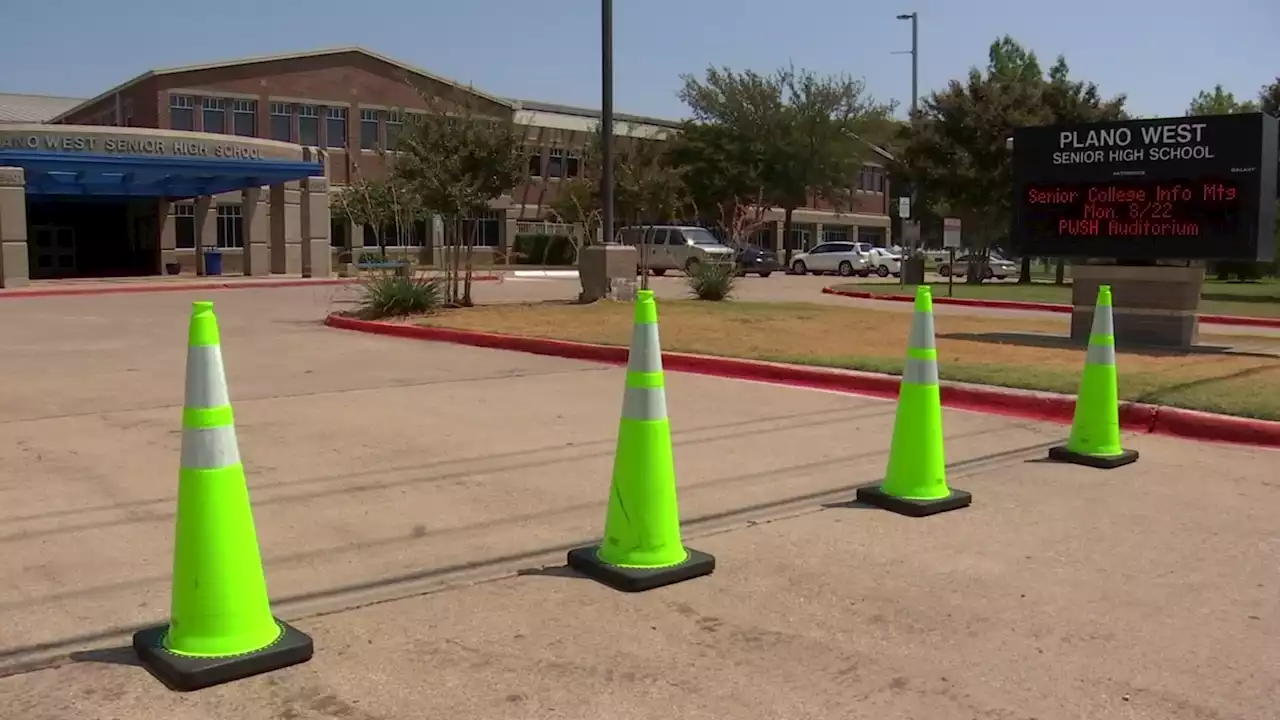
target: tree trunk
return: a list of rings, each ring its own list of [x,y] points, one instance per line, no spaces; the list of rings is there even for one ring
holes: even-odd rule
[[[1018,281],[1019,284],[1029,284],[1032,280],[1032,257],[1024,255],[1021,259],[1021,264],[1020,275]]]
[[[462,304],[467,307],[473,306],[472,293],[473,269],[473,258],[475,242],[478,238],[479,228],[479,222],[473,220],[471,230],[467,234],[465,253],[465,268],[463,297]]]
[[[1065,259],[1058,257],[1055,272],[1055,285],[1065,285]]]

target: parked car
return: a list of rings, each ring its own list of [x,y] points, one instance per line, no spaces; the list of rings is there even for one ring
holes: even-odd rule
[[[890,275],[899,276],[901,271],[901,255],[884,248],[874,247],[867,253],[872,270],[880,277],[886,277]]]
[[[703,227],[658,225],[653,226],[631,226],[620,229],[617,234],[618,242],[635,247],[643,256],[639,258],[641,266],[646,267],[655,275],[661,276],[669,270],[677,270],[692,274],[701,262],[733,262],[737,252],[721,242]]]
[[[746,245],[737,251],[736,259],[739,275],[756,274],[763,278],[769,277],[772,272],[779,270],[780,266],[776,255],[773,251],[750,245]]]
[[[863,277],[869,276],[872,271],[868,253],[859,247],[859,243],[845,242],[827,242],[817,245],[807,252],[802,252],[794,256],[791,265],[791,271],[801,275],[811,272],[816,274],[835,273],[844,276],[857,275]]]
[[[983,279],[995,279],[1002,280],[1018,274],[1018,267],[1013,263],[998,256],[993,256],[985,259],[986,268]],[[937,273],[943,277],[947,277],[953,274],[957,277],[963,277],[967,273],[970,262],[982,262],[984,258],[978,255],[966,254],[956,258],[954,268],[950,263],[949,258],[938,264]]]

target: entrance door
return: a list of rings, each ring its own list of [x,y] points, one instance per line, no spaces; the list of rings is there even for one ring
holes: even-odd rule
[[[31,268],[32,278],[73,276],[77,271],[74,228],[69,226],[34,226],[31,231],[34,235],[31,250],[34,261]]]

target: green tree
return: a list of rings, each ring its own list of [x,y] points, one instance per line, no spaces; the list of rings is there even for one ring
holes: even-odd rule
[[[763,149],[756,138],[743,142],[731,128],[722,125],[689,121],[683,124],[679,134],[672,139],[668,157],[679,170],[694,214],[702,221],[715,223],[724,231],[727,241],[734,244],[745,242],[753,232],[764,225],[763,217],[768,208],[763,172]]]
[[[1280,118],[1280,76],[1278,76],[1275,81],[1264,86],[1259,93],[1259,106],[1262,111]]]
[[[380,255],[385,259],[388,234],[398,239],[398,245],[406,245],[407,235],[412,232],[414,221],[430,220],[430,213],[418,200],[418,196],[393,172],[389,177],[378,180],[371,180],[358,176],[350,183],[343,187],[334,199],[333,211],[354,224],[369,226],[374,233]]]
[[[394,170],[399,180],[416,195],[421,205],[444,219],[448,241],[443,251],[445,270],[445,300],[447,304],[472,306],[473,255],[480,225],[477,219],[488,211],[490,201],[507,193],[524,179],[526,167],[523,136],[510,117],[491,117],[477,112],[471,93],[460,91],[442,98],[425,98],[432,110],[414,115],[400,137],[397,148],[399,153]]]
[[[1218,115],[1257,112],[1259,108],[1259,103],[1252,101],[1239,101],[1232,92],[1226,91],[1221,84],[1217,84],[1211,91],[1200,91],[1189,105],[1185,114],[1189,116],[1206,115]]]
[[[695,122],[719,126],[726,133],[720,137],[737,157],[755,158],[765,201],[784,210],[783,240],[788,264],[793,250],[790,243],[793,211],[817,195],[840,207],[852,199],[851,187],[871,148],[866,138],[885,128],[894,104],[878,103],[866,93],[864,81],[847,76],[819,76],[810,71],[788,67],[766,76],[753,71],[740,72],[710,67],[702,79],[686,75],[679,95],[690,109]]]
[[[898,142],[899,150],[892,165],[892,172],[917,190],[924,210],[944,209],[963,220],[967,242],[982,253],[1003,238],[1010,219],[1012,175],[1007,140],[1018,127],[1064,122],[1087,122],[1124,118],[1124,96],[1104,100],[1095,84],[1071,79],[1065,58],[1059,57],[1046,77],[1034,52],[1029,51],[1007,35],[990,44],[987,69],[971,68],[966,78],[951,81],[945,89],[933,92],[922,100],[919,112]],[[968,282],[980,282],[984,274],[977,267],[965,274]],[[1023,258],[1023,281],[1029,281],[1030,258]]]

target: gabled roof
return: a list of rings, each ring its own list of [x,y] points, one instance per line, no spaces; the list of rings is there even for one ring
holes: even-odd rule
[[[409,74],[460,89],[491,102],[510,108],[514,106],[511,100],[487,94],[470,86],[382,55],[359,46],[346,46],[291,53],[257,56],[152,70],[143,73],[94,97],[60,113],[48,121],[56,122],[84,107],[92,105],[116,93],[121,92],[150,78],[184,73],[238,67],[273,62],[327,57],[349,53],[359,54],[397,68]]]
[[[0,123],[43,123],[83,103],[83,98],[72,98],[40,95],[0,93]]]
[[[515,100],[516,108],[538,112],[554,113],[600,120],[602,114],[600,110],[576,106],[572,106],[531,100]],[[614,113],[615,122],[644,124],[675,129],[680,126],[680,121],[662,118],[619,113]]]

